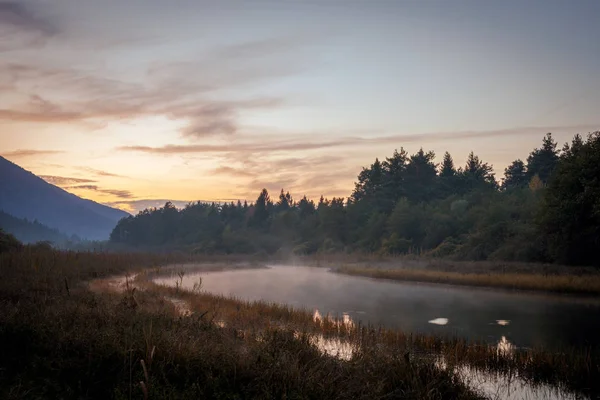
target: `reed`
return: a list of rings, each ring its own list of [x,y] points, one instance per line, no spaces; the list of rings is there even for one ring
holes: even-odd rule
[[[59,252],[45,249],[0,255],[0,398],[13,399],[63,398],[116,399],[258,398],[271,399],[289,398],[350,399],[390,398],[423,399],[475,399],[480,398],[448,369],[441,369],[435,361],[442,356],[450,366],[467,364],[475,368],[503,373],[518,373],[534,382],[550,382],[590,396],[600,394],[597,355],[591,352],[553,354],[535,350],[515,352],[508,358],[487,345],[366,326],[348,326],[335,319],[314,320],[310,313],[283,305],[243,301],[208,294],[200,290],[190,291],[154,285],[152,278],[162,271],[181,271],[180,265],[201,260],[177,255],[115,254]],[[317,336],[349,343],[356,350],[347,361],[322,352],[312,339]],[[194,268],[218,269],[240,267],[239,260],[225,258],[218,260],[212,258]],[[182,316],[170,298],[185,302],[190,307],[191,316]],[[133,277],[119,281],[124,287],[119,289],[106,280],[119,275]]]
[[[397,268],[354,266],[342,266],[335,269],[336,272],[350,275],[392,280],[449,284],[533,291],[540,291],[562,293],[570,293],[592,295],[600,294],[600,274],[575,275],[571,274],[550,274],[502,272],[487,272],[472,273],[425,269]]]

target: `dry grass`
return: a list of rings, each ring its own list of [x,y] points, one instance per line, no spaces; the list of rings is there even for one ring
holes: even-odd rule
[[[25,251],[0,256],[0,398],[13,399],[70,398],[161,399],[213,398],[230,399],[258,398],[271,399],[370,399],[374,398],[407,399],[478,399],[450,370],[442,370],[434,363],[441,355],[450,366],[468,364],[474,368],[508,374],[518,373],[533,383],[549,382],[593,396],[600,393],[598,358],[592,353],[551,354],[532,350],[517,352],[506,358],[487,345],[407,333],[368,326],[349,327],[334,321],[315,322],[311,314],[282,305],[240,301],[200,292],[189,292],[153,284],[151,278],[169,265],[193,261],[179,256],[119,255],[83,253]],[[343,340],[357,350],[348,362],[323,354],[310,339],[315,335]],[[239,267],[239,259],[211,259],[209,263],[195,268],[218,269]],[[107,278],[140,272],[123,291],[116,291]],[[185,302],[193,313],[188,317],[182,317],[170,298]]]
[[[349,362],[322,354],[311,342],[309,333],[300,334],[291,326],[318,329],[308,314],[280,306],[244,303],[203,294],[199,295],[166,288],[141,287],[135,291],[132,285],[121,293],[111,290],[92,292],[87,281],[136,271],[144,265],[156,267],[182,260],[148,256],[25,251],[0,256],[0,399],[45,399],[49,398],[78,399],[192,399],[203,398],[236,399],[254,398],[267,399],[361,399],[384,398],[431,399],[473,399],[478,398],[450,373],[425,362],[407,363],[401,354],[386,354],[385,363],[377,350],[366,348]],[[180,317],[165,295],[189,301],[194,312],[190,317]],[[228,320],[223,329],[213,322],[216,317]],[[96,289],[111,288],[100,284]]]
[[[541,291],[563,293],[592,294],[600,294],[600,274],[572,275],[558,275],[527,273],[516,273],[508,272],[504,273],[492,272],[468,273],[448,271],[424,269],[396,268],[392,269],[357,266],[342,266],[335,269],[336,272],[351,275],[402,281],[412,281],[499,288],[518,290]]]

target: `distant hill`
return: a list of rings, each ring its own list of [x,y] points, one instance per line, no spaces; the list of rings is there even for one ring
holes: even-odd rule
[[[34,243],[42,241],[49,241],[56,245],[62,245],[75,239],[75,237],[72,238],[58,231],[40,223],[37,221],[30,221],[26,219],[17,218],[2,211],[0,211],[0,229],[15,236],[18,240],[24,243]]]
[[[96,240],[106,240],[117,223],[122,218],[130,215],[126,212],[103,205],[90,200],[81,198],[47,182],[0,156],[0,210],[15,217],[27,219],[31,221],[36,220],[49,227],[69,235],[76,235],[83,239]]]

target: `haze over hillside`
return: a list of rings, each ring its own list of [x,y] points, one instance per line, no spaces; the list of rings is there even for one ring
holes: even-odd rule
[[[69,235],[76,235],[81,238],[93,240],[103,240],[108,239],[110,233],[118,221],[129,214],[121,210],[116,209],[85,199],[81,198],[47,182],[0,156],[0,210],[18,218],[25,218],[31,221],[36,220],[49,227]]]
[[[17,218],[0,210],[0,229],[15,236],[15,238],[24,243],[35,243],[45,241],[49,241],[54,245],[60,247],[72,240],[77,240],[76,237],[69,237],[55,229],[50,228],[36,221],[30,221],[26,219]]]

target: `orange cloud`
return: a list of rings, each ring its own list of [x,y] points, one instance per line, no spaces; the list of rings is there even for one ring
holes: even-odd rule
[[[66,189],[72,189],[87,190],[110,195],[120,198],[125,199],[133,198],[134,196],[131,192],[127,190],[105,189],[101,188],[96,185],[79,185],[75,186],[64,187]]]
[[[40,178],[51,184],[59,186],[65,186],[82,183],[93,183],[97,181],[87,179],[68,177],[59,176],[45,175],[39,175]]]
[[[26,157],[33,156],[50,155],[64,153],[63,151],[55,150],[47,150],[25,149],[16,150],[3,153],[2,154],[3,157],[11,158]]]

